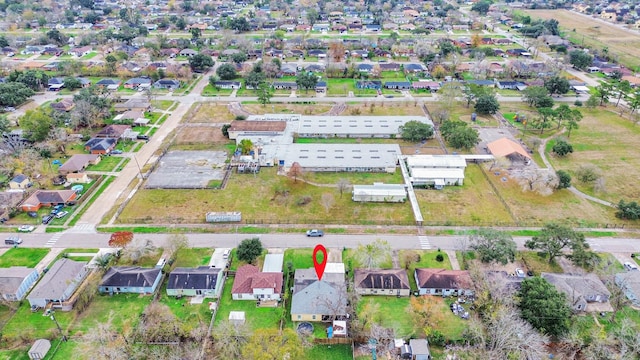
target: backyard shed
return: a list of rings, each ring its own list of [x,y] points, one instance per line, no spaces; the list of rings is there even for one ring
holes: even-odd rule
[[[51,347],[50,341],[46,339],[39,339],[34,342],[28,353],[29,359],[34,360],[40,360],[45,358],[47,354]]]

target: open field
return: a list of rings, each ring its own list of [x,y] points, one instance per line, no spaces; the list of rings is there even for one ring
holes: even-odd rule
[[[190,123],[229,123],[235,119],[235,115],[230,112],[226,104],[212,103],[198,103],[194,104],[187,114],[183,118],[183,122]]]
[[[300,180],[296,182],[286,177],[276,175],[276,168],[262,168],[258,176],[237,174],[232,174],[226,188],[220,191],[204,190],[170,190],[140,189],[116,221],[120,223],[204,223],[204,214],[209,211],[241,211],[245,220],[249,222],[327,223],[359,223],[363,224],[386,223],[396,223],[405,224],[412,223],[413,217],[409,204],[395,204],[353,203],[349,195],[341,196],[336,188],[313,186]],[[327,212],[319,200],[325,192],[333,195],[334,203]],[[311,202],[304,205],[298,205],[307,196],[311,198]],[[286,195],[275,195],[276,189],[285,191]],[[248,193],[245,189],[253,189]]]
[[[242,108],[246,111],[252,114],[281,113],[313,115],[318,115],[326,113],[331,109],[333,105],[324,103],[320,104],[306,105],[301,104],[279,103],[273,103],[266,106],[256,103],[243,103]]]
[[[267,307],[258,308],[255,301],[250,300],[244,301],[236,300],[232,300],[231,292],[234,278],[229,278],[225,283],[223,293],[219,301],[219,309],[217,313],[215,323],[217,327],[222,321],[228,320],[230,311],[244,311],[245,313],[247,326],[252,330],[270,328],[279,328],[280,320],[280,307],[276,309]]]
[[[340,114],[344,116],[356,115],[369,116],[381,116],[385,115],[402,116],[408,116],[415,115],[424,117],[425,115],[421,106],[417,105],[417,101],[396,102],[392,103],[376,102],[373,98],[371,102],[365,103],[348,104],[346,109]]]
[[[220,127],[202,126],[197,126],[191,127],[185,127],[180,129],[177,135],[175,142],[176,145],[197,144],[210,144],[216,142],[227,142],[228,140],[222,134]]]
[[[558,20],[560,26],[564,36],[575,44],[590,47],[599,52],[601,52],[603,48],[607,47],[612,57],[619,58],[620,62],[630,68],[637,68],[640,64],[640,37],[629,32],[612,25],[607,24],[600,21],[593,21],[591,17],[566,10],[526,10],[525,13],[529,14],[532,18],[553,19]]]
[[[453,109],[450,113],[450,119],[464,121],[470,124],[473,124],[479,126],[495,127],[499,125],[498,121],[491,116],[485,115],[478,115],[475,123],[472,123],[471,119],[471,115],[474,111],[473,106],[467,108],[463,102],[459,102]],[[427,108],[430,112],[431,116],[435,118],[437,113],[443,108],[438,102],[427,103]],[[502,105],[500,111],[503,111]],[[433,119],[434,122],[439,121],[434,119]]]
[[[586,109],[581,110],[584,116],[579,129],[572,131],[571,136],[568,140],[573,146],[575,152],[563,158],[548,156],[556,169],[568,170],[573,176],[580,165],[593,164],[599,168],[604,179],[606,191],[595,192],[592,184],[585,184],[578,182],[574,175],[573,185],[587,193],[606,200],[616,203],[621,199],[629,200],[640,198],[640,189],[635,182],[629,179],[638,179],[640,175],[640,160],[637,156],[633,156],[629,149],[636,149],[640,139],[640,127],[634,125],[631,121],[620,117],[615,113],[601,108],[592,110]]]
[[[23,266],[31,268],[35,267],[49,252],[49,249],[33,248],[12,248],[10,249],[0,257],[0,268],[6,268],[14,266]]]

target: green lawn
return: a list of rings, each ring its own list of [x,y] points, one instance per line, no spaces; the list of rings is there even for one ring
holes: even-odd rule
[[[175,267],[196,267],[206,265],[208,265],[212,254],[214,250],[213,248],[184,248],[179,251],[175,263]]]
[[[305,269],[314,267],[312,255],[314,250],[310,248],[308,249],[286,249],[284,255],[283,268],[285,268],[290,261],[293,265],[293,270],[298,269]],[[310,241],[309,246],[313,247],[316,244],[312,241]]]
[[[409,253],[413,253],[419,255],[420,259],[418,262],[410,263],[407,273],[412,291],[417,290],[417,286],[415,280],[414,272],[416,268],[442,268],[451,270],[451,266],[447,252],[439,252],[436,250],[401,250],[398,254],[400,265],[401,268],[405,268],[405,261],[406,257]],[[441,263],[436,260],[437,254],[442,254],[444,259]]]
[[[19,339],[28,339],[28,341],[34,340],[38,338],[52,338],[60,335],[55,323],[47,316],[43,316],[43,311],[31,312],[30,306],[28,301],[23,301],[14,315],[6,324],[2,330],[3,338],[12,343]],[[75,316],[75,312],[65,312],[59,311],[55,313],[55,317],[62,329],[66,331],[74,320]]]
[[[539,275],[543,272],[558,273],[563,273],[562,268],[555,262],[549,263],[546,257],[540,256],[537,252],[531,251],[519,251],[516,257],[517,260],[521,260],[526,266],[528,271],[533,271],[535,275]]]
[[[49,249],[37,248],[23,248],[19,247],[10,249],[0,257],[0,268],[8,268],[14,266],[23,266],[31,268],[35,267],[49,252]]]
[[[152,101],[152,105],[155,109],[164,110],[168,110],[174,103],[174,101],[168,100],[154,100]]]
[[[73,335],[78,332],[86,333],[89,330],[94,327],[96,323],[106,323],[110,317],[114,328],[120,331],[131,328],[137,324],[140,315],[144,310],[152,301],[152,297],[135,294],[118,294],[113,296],[107,295],[96,295],[90,305],[82,314],[78,316],[74,322],[69,328],[69,333]],[[69,312],[70,316],[76,316],[75,312]]]
[[[353,359],[353,353],[352,349],[350,345],[317,345],[305,349],[304,355],[306,360],[349,360]]]
[[[68,248],[58,255],[54,261],[54,262],[59,259],[65,257],[75,261],[82,261],[86,262],[90,261],[93,257],[94,256],[70,256],[67,254],[76,253],[96,253],[100,250],[98,249],[93,249],[73,248]]]
[[[233,91],[233,89],[219,89],[215,88],[209,84],[208,84],[203,88],[202,95],[205,96],[226,96],[230,95]]]
[[[409,311],[410,307],[410,298],[406,297],[399,298],[394,296],[363,296],[357,306],[358,313],[362,312],[365,306],[372,306],[379,307],[372,319],[369,320],[388,328],[393,328],[396,332],[397,337],[409,338],[416,333],[414,327],[413,314]]]
[[[283,307],[275,308],[260,308],[256,307],[256,301],[250,300],[232,300],[231,291],[234,278],[228,278],[225,284],[222,296],[219,302],[219,309],[216,318],[216,325],[223,321],[228,320],[230,311],[244,311],[247,325],[253,330],[267,328],[278,328],[280,323],[280,312],[284,311]]]
[[[355,269],[360,268],[363,266],[354,258],[354,254],[357,249],[345,249],[342,256],[344,265],[348,269]],[[379,268],[384,269],[389,269],[393,267],[392,259],[390,253],[388,258],[380,264]],[[350,273],[353,274],[353,272]]]
[[[87,171],[101,171],[110,172],[114,170],[118,164],[122,161],[122,157],[110,156],[103,156],[100,162],[95,165],[91,165],[86,168]]]

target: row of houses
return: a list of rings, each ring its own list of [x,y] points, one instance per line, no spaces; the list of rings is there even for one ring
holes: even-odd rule
[[[136,77],[128,80],[123,84],[124,88],[138,90],[152,87],[159,89],[164,89],[172,91],[178,89],[181,85],[181,81],[174,79],[160,79],[154,82],[150,78],[142,77]],[[98,87],[114,91],[118,89],[122,82],[118,79],[105,78],[100,80],[94,84]],[[64,78],[55,77],[48,80],[48,91],[59,91],[65,87]],[[83,77],[78,77],[77,79],[80,83],[83,89],[92,85],[91,80]]]

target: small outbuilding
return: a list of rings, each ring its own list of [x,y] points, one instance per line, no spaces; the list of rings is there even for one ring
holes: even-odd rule
[[[428,341],[425,339],[409,339],[409,345],[411,349],[412,359],[415,360],[431,360],[431,358]]]
[[[391,184],[375,183],[372,185],[353,185],[352,200],[356,202],[405,202],[407,198],[407,193],[404,184]]]
[[[34,360],[39,360],[44,359],[47,355],[51,347],[50,341],[46,339],[39,339],[34,342],[28,353],[29,359]]]

